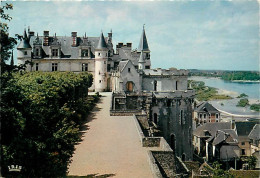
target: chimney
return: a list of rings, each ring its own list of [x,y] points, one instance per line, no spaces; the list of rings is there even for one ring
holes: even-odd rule
[[[48,46],[49,44],[49,31],[45,31],[43,32],[44,40],[43,46],[44,44],[44,46]]]
[[[233,129],[234,131],[235,127],[235,120],[232,119],[231,122],[231,129]]]
[[[112,43],[112,29],[110,33],[108,33],[108,42],[111,43]]]
[[[132,47],[132,43],[127,43],[127,47],[131,47],[130,48]]]
[[[32,36],[34,36],[34,32],[32,31],[30,31],[29,34],[29,38]]]
[[[77,32],[73,32],[71,33],[72,39],[72,46],[75,47],[77,46]]]

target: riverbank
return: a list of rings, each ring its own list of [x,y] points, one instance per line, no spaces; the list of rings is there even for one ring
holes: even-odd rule
[[[237,98],[240,94],[244,93],[249,96],[247,97],[250,105],[260,103],[259,90],[260,84],[258,83],[246,83],[240,82],[242,83],[236,82],[226,81],[219,78],[213,77],[197,77],[193,76],[195,77],[189,77],[189,80],[199,81],[203,81],[207,87],[208,86],[215,88],[220,95],[228,95],[232,97],[234,99],[222,100],[208,100],[213,106],[222,110],[226,111],[230,113],[242,115],[252,115],[259,116],[260,112],[252,111],[249,106],[243,107],[238,107],[236,106],[241,98]]]

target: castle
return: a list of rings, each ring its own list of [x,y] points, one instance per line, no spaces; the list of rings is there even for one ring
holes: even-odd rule
[[[101,31],[100,37],[87,37],[86,34],[82,37],[77,36],[77,32],[72,32],[71,37],[61,36],[50,36],[48,31],[44,31],[42,36],[34,35],[36,34],[28,29],[28,36],[25,29],[22,40],[17,48],[18,54],[17,53],[18,65],[23,64],[28,60],[35,64],[32,66],[27,66],[27,71],[66,71],[79,72],[86,71],[93,74],[94,78],[94,82],[90,90],[101,91],[110,91],[112,88],[110,80],[111,72],[117,69],[120,62],[121,61],[131,60],[137,69],[138,67],[138,61],[142,50],[145,55],[143,63],[144,68],[149,69],[151,64],[150,61],[150,52],[146,38],[145,31],[144,29],[143,32],[138,50],[132,51],[132,44],[130,43],[124,44],[119,42],[116,46],[116,52],[113,48],[112,37],[112,30],[106,38]]]
[[[27,66],[27,71],[68,71],[79,72],[86,71],[93,74],[94,80],[91,90],[100,91],[113,91],[111,106],[111,113],[115,115],[122,111],[132,113],[141,111],[145,113],[147,118],[154,126],[162,131],[162,135],[171,146],[176,156],[180,157],[184,160],[193,160],[192,131],[192,105],[195,92],[187,87],[188,70],[178,70],[174,68],[166,69],[151,69],[150,51],[144,28],[143,29],[139,45],[137,50],[132,50],[132,43],[117,43],[115,52],[113,48],[112,37],[112,32],[108,33],[108,37],[104,37],[103,33],[98,37],[87,37],[86,34],[82,37],[78,37],[76,32],[72,32],[71,37],[57,36],[49,37],[49,31],[44,31],[43,36],[35,36],[34,32],[28,30],[29,36],[24,30],[24,36],[17,48],[18,52],[18,64],[24,64],[27,60],[32,61],[35,65]]]

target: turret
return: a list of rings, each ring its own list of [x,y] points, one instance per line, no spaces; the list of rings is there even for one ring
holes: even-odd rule
[[[103,35],[103,33],[101,33],[98,44],[95,50],[95,91],[105,91],[107,88],[107,68],[108,50],[107,45]]]
[[[18,65],[21,64],[25,64],[23,63],[27,60],[31,60],[31,52],[32,48],[29,42],[28,36],[27,35],[26,30],[24,30],[24,34],[22,39],[20,43],[17,48],[17,53]]]

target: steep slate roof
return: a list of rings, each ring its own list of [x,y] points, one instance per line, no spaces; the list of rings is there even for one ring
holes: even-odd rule
[[[252,130],[248,136],[250,139],[256,140],[260,140],[260,124],[256,124],[253,128]]]
[[[198,127],[193,131],[193,135],[195,135],[199,137],[205,137],[205,132],[203,131],[207,131],[212,135],[210,136],[214,136],[217,130],[230,129],[231,127],[231,123],[229,122],[218,122],[214,123],[205,123],[205,124]]]
[[[120,61],[118,67],[120,72],[122,72],[122,71],[127,64],[130,60],[126,60],[128,61]]]
[[[22,48],[31,48],[31,46],[29,42],[29,40],[27,36],[26,29],[24,32],[23,38],[19,45],[18,45],[17,49]]]
[[[194,111],[199,112],[203,112],[218,113],[219,111],[217,109],[207,102],[203,102],[199,104],[194,110]]]
[[[221,130],[218,130],[215,138],[213,142],[213,145],[217,145],[222,142],[225,141],[228,143],[235,142],[237,142],[237,137],[238,139],[236,132],[234,130],[230,129],[225,129]]]
[[[240,154],[239,155],[240,151],[240,148],[236,145],[222,145],[222,147],[220,149],[220,159],[223,160],[233,160],[235,158],[239,158]]]
[[[98,44],[96,48],[97,49],[102,49],[100,50],[107,49],[107,45],[103,35],[103,32],[101,32],[101,33]]]
[[[145,30],[143,27],[143,31],[140,39],[139,46],[137,51],[139,52],[144,51],[150,51],[149,48],[145,32]]]
[[[77,59],[79,56],[79,51],[78,47],[72,47],[72,37],[68,36],[56,36],[56,37],[61,45],[61,51],[63,55],[62,58],[64,58]],[[88,40],[91,46],[91,54],[93,57],[95,49],[98,44],[99,40],[100,37],[88,37]],[[43,52],[47,55],[49,55],[49,46],[42,46]],[[33,45],[33,43],[37,37],[35,36],[31,36],[30,39],[30,44]],[[77,44],[81,44],[83,40],[83,38],[81,37],[77,37]],[[51,44],[52,40],[53,42],[54,37],[49,37],[49,43]],[[39,40],[43,41],[43,36],[38,36]]]
[[[243,122],[235,122],[237,132],[238,136],[248,136],[251,131],[256,124],[259,124],[259,121],[245,121]]]

